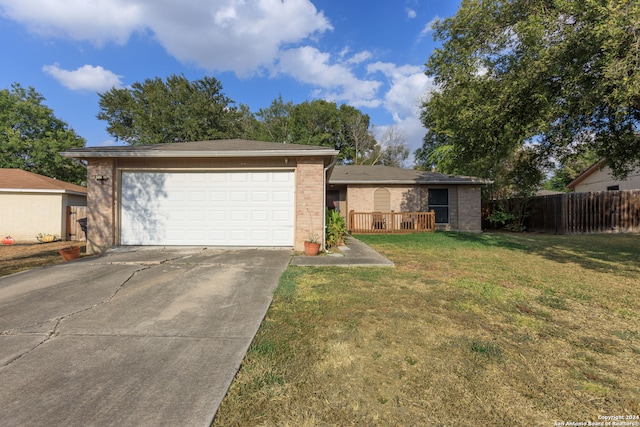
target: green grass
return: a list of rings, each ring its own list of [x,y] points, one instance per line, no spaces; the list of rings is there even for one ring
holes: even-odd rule
[[[640,235],[548,236],[544,235],[433,233],[411,235],[357,236],[393,261],[397,268],[328,268],[290,267],[284,273],[270,309],[214,421],[214,425],[285,426],[346,425],[553,425],[554,421],[597,421],[600,414],[640,414],[640,313]]]

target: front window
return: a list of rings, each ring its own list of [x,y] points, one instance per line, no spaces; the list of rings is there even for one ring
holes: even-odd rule
[[[435,213],[435,223],[445,224],[449,223],[449,193],[448,189],[428,189],[428,209],[429,211],[433,210]]]

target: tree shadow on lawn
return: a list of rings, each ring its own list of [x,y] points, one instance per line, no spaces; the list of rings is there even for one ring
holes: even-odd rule
[[[446,237],[465,244],[479,245],[486,247],[496,247],[529,252],[559,263],[573,263],[592,270],[624,276],[632,275],[637,276],[640,272],[640,236],[636,234],[600,234],[578,235],[550,235],[534,233],[486,233],[482,234],[468,233],[448,232]]]

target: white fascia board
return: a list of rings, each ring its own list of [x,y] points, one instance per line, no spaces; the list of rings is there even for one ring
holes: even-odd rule
[[[59,194],[67,194],[84,196],[88,195],[85,193],[65,190],[59,189],[61,190],[47,189],[26,189],[4,188],[0,188],[0,192],[5,193],[36,193]]]
[[[336,156],[340,153],[332,148],[325,150],[285,150],[263,151],[254,152],[250,151],[138,151],[86,151],[60,152],[62,156],[74,158],[164,158],[222,158],[273,157],[299,157]]]

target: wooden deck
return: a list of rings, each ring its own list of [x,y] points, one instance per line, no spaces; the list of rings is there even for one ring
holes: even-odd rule
[[[348,226],[350,233],[403,233],[430,232],[435,230],[435,214],[433,211],[429,212],[355,212],[353,211],[349,213]]]

